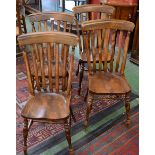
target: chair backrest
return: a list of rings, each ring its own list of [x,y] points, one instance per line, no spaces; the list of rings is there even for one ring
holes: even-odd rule
[[[24,34],[18,37],[19,45],[23,53],[24,60],[26,65],[27,75],[29,85],[29,89],[31,94],[34,95],[35,91],[47,91],[54,92],[59,93],[57,92],[63,91],[67,89],[67,92],[70,93],[73,67],[74,55],[74,49],[78,42],[78,37],[75,35],[70,33],[64,32],[34,32],[36,33],[32,33]],[[59,76],[60,63],[59,57],[62,53],[63,51],[64,53],[64,58],[62,62],[62,66],[63,70],[62,77]],[[68,52],[69,47],[72,47],[71,55],[67,57],[69,50]],[[56,55],[53,61],[52,56],[51,56],[53,51],[55,51]],[[36,57],[40,57],[39,58],[40,61],[37,61]],[[69,74],[69,78],[66,72],[67,70]],[[62,45],[64,46],[64,50],[62,50]],[[54,43],[54,47],[50,45]],[[53,71],[55,74],[55,76],[53,76]],[[35,87],[34,84],[34,78],[35,80]],[[70,58],[69,62],[67,59]],[[67,80],[66,78],[68,78],[68,82]],[[46,48],[45,46],[46,43]]]
[[[110,19],[112,18],[115,12],[115,8],[111,6],[106,5],[94,4],[87,4],[85,5],[77,6],[72,9],[77,22],[76,23],[77,26],[76,26],[80,31],[81,27],[81,23],[85,21],[93,20],[98,19],[108,19],[106,18]],[[82,52],[80,51],[84,51],[84,47],[83,38],[81,38],[79,43],[80,53]],[[80,39],[80,32],[78,32],[78,35]]]
[[[81,22],[91,20],[97,19],[110,18],[112,17],[115,11],[115,8],[111,6],[106,5],[94,4],[88,4],[84,5],[73,7],[73,10],[72,8],[74,15],[75,13],[75,17]]]
[[[74,15],[62,12],[44,12],[40,13],[36,13],[29,15],[29,19],[31,23],[32,28],[32,32],[36,32],[51,31],[56,31],[71,32],[73,23],[75,22],[74,17]],[[55,55],[55,54],[53,51],[52,55],[52,59]],[[63,53],[61,57],[63,60]],[[63,50],[63,47],[62,48]]]
[[[100,19],[102,20],[87,21],[82,23],[82,30],[87,56],[88,63],[89,69],[89,73],[96,72],[96,68],[100,71],[104,70],[104,72],[110,71],[111,72],[117,72],[123,75],[124,73],[128,49],[130,34],[133,30],[135,26],[134,23],[128,21],[111,19],[107,20],[104,20]],[[93,55],[93,63],[94,64],[90,63],[90,59],[89,52],[91,48]],[[110,63],[107,63],[108,55],[110,55]],[[95,41],[94,36],[97,36],[98,40],[98,42]],[[116,48],[117,44],[119,46]],[[99,50],[94,50],[97,48]],[[104,52],[100,52],[102,51],[102,48]],[[104,58],[104,63],[103,60],[103,56]],[[116,41],[118,41],[117,43],[116,45]],[[118,38],[118,39],[115,38],[119,37]]]
[[[29,18],[32,25],[32,32],[34,32],[39,31],[37,32],[46,31],[56,31],[71,32],[73,21],[74,23],[74,15],[65,13],[63,12],[43,12],[41,13],[36,13],[29,15]]]

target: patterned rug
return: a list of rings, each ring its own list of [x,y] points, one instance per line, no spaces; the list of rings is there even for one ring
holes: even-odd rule
[[[118,155],[127,155],[125,154],[134,155],[138,155],[139,153],[139,113],[137,108],[132,114],[131,118],[133,123],[131,124],[130,128],[127,128],[125,127],[123,122],[122,121],[108,130],[103,133],[99,136],[97,137],[93,140],[76,151],[76,155]]]
[[[29,132],[28,139],[28,150],[29,154],[37,155],[51,148],[53,149],[51,154],[68,154],[66,142],[65,140],[64,129],[62,125],[42,123],[34,123],[31,128]],[[16,88],[17,104],[16,109],[17,115],[16,113],[17,120],[16,139],[16,150],[18,155],[22,154],[23,140],[22,130],[23,128],[23,120],[21,116],[20,117],[21,110],[25,104],[29,97],[26,78],[25,66],[22,58],[18,58],[16,65]],[[110,100],[106,102],[97,100],[93,105],[93,109],[91,113],[90,125],[102,120],[103,116],[110,116],[112,113],[114,117],[108,117],[111,119],[101,123],[104,129],[101,131],[105,131],[113,125],[116,121],[118,119],[123,116],[124,110],[124,104],[120,101],[110,101]],[[83,121],[85,118],[85,111],[86,105],[85,107],[84,97],[86,92],[87,86],[87,78],[85,75],[82,84],[81,96],[78,96],[78,77],[75,76],[75,72],[77,67],[77,60],[75,60],[74,67],[73,83],[72,96],[72,103],[73,111],[77,121],[75,124],[72,120],[72,135],[75,135],[81,134],[83,131]],[[75,150],[77,150],[81,147],[89,142],[94,139],[94,136],[90,133],[95,131],[91,130],[86,132],[84,136],[80,139],[78,139],[75,143],[74,136],[73,137],[73,145]],[[116,108],[120,110],[117,116],[113,114],[116,110]],[[139,96],[132,94],[132,101]],[[55,148],[57,145],[58,147],[60,143],[65,144],[60,148]],[[133,102],[133,108],[135,106]],[[99,132],[95,135],[98,135],[100,132]]]

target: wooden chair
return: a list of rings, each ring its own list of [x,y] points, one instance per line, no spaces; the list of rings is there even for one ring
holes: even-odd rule
[[[106,5],[92,4],[86,4],[88,5],[84,5],[78,6],[73,8],[73,12],[78,22],[77,21],[78,25],[75,27],[78,27],[79,31],[82,31],[81,30],[81,23],[85,21],[93,20],[98,19],[108,19],[113,17],[115,10],[115,8],[111,6]],[[79,50],[79,55],[80,57],[76,74],[77,76],[79,72],[79,68],[80,68],[79,85],[79,89],[78,91],[79,95],[80,95],[82,79],[83,79],[84,70],[88,70],[83,68],[85,68],[85,64],[87,63],[87,59],[86,55],[85,48],[82,37],[80,37],[80,32],[78,34],[80,39]],[[90,52],[91,56],[93,55]],[[97,38],[96,39],[97,41]]]
[[[134,23],[127,21],[110,19],[108,20],[101,20],[87,21],[82,24],[82,28],[84,40],[86,51],[88,67],[88,91],[87,102],[86,119],[83,126],[87,127],[88,125],[89,114],[91,113],[92,105],[95,95],[101,95],[101,98],[104,99],[108,98],[112,100],[121,98],[125,101],[126,115],[126,124],[129,125],[130,123],[130,114],[129,116],[130,109],[130,105],[129,101],[131,89],[125,77],[124,73],[127,56],[129,41],[130,36],[130,32],[132,32],[134,28]],[[93,63],[91,63],[90,54],[90,48],[92,48],[93,58]],[[98,43],[95,45],[94,37],[96,34],[98,38]],[[118,47],[116,49],[116,37],[118,37],[118,44],[117,42]],[[111,58],[109,63],[107,63],[109,54]],[[90,39],[92,47],[89,45]],[[102,49],[104,49],[104,53],[102,53]],[[103,57],[104,59],[104,63],[102,63]],[[102,43],[104,39],[104,45]],[[96,48],[100,48],[97,51]],[[103,34],[104,31],[104,36]]]
[[[71,115],[72,114],[70,102],[71,98],[71,85],[73,68],[74,54],[74,49],[78,42],[78,37],[73,34],[62,32],[37,32],[33,33],[30,33],[19,36],[18,39],[20,47],[22,50],[27,72],[28,85],[31,97],[22,111],[21,115],[24,119],[24,126],[23,130],[24,142],[24,153],[27,154],[27,138],[30,127],[34,121],[38,121],[56,123],[60,123],[64,124],[65,132],[69,148],[70,153],[73,152],[73,148],[71,142],[70,127],[71,129]],[[60,79],[59,70],[59,56],[64,52],[63,67],[63,71],[62,76]],[[54,57],[56,65],[52,66],[54,65],[50,62],[53,61],[51,54],[55,49],[56,57]],[[33,84],[32,71],[35,75],[36,86],[35,88]],[[72,49],[70,56],[67,57],[68,50],[71,45]],[[69,73],[69,77],[68,80],[66,80],[66,69]],[[38,55],[40,60],[40,64],[35,60]],[[56,48],[50,47],[52,42]],[[44,43],[46,43],[46,50],[43,46]],[[52,77],[54,71],[55,73],[55,78]],[[65,51],[61,50],[62,48],[63,44]],[[46,74],[48,74],[48,78],[46,78]],[[37,49],[39,50],[39,56],[38,54]],[[66,60],[70,58],[69,62]],[[41,77],[41,79],[38,78]]]

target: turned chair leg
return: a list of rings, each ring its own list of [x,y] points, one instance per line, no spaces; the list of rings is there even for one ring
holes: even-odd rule
[[[88,87],[85,95],[84,100],[86,102],[88,94]]]
[[[70,112],[74,122],[76,122],[76,118],[75,118],[71,105],[70,108]]]
[[[71,135],[70,131],[71,127],[71,122],[70,124],[71,119],[70,118],[64,122],[65,133],[66,137],[69,147],[69,153],[70,155],[74,154],[74,152],[71,142]]]
[[[84,128],[87,128],[88,126],[89,115],[91,111],[92,107],[93,97],[88,91],[87,103],[86,116],[86,120],[84,122]]]
[[[26,25],[25,18],[22,14],[22,19],[23,23],[24,33],[27,33]]]
[[[23,134],[24,142],[24,146],[23,151],[24,149],[24,155],[27,155],[27,143],[28,129],[28,119],[24,118],[24,123]]]
[[[130,117],[130,94],[127,94],[125,98],[125,102],[126,116],[126,125],[129,126],[131,122]]]
[[[78,94],[80,95],[81,89],[81,85],[83,77],[84,71],[84,63],[82,63],[81,66],[80,71],[79,84]]]
[[[76,76],[78,76],[79,70],[80,65],[81,67],[81,60],[79,60],[78,63],[78,67],[76,71]]]

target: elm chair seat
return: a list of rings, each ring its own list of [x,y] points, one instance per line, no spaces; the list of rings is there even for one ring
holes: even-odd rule
[[[22,112],[22,116],[27,118],[36,119],[36,120],[39,119],[44,120],[42,119],[49,120],[59,120],[69,117],[70,113],[70,109],[69,104],[70,100],[70,96],[64,97],[63,95],[54,93],[41,93],[43,94],[38,94],[30,99],[27,103]]]
[[[99,93],[106,94],[119,94],[128,93],[131,89],[131,88],[128,83],[125,77],[123,79],[123,77],[118,75],[117,73],[112,73],[98,72],[93,75],[89,75],[88,80],[89,78],[89,91],[91,92],[101,94]],[[99,86],[101,87],[98,87]]]

